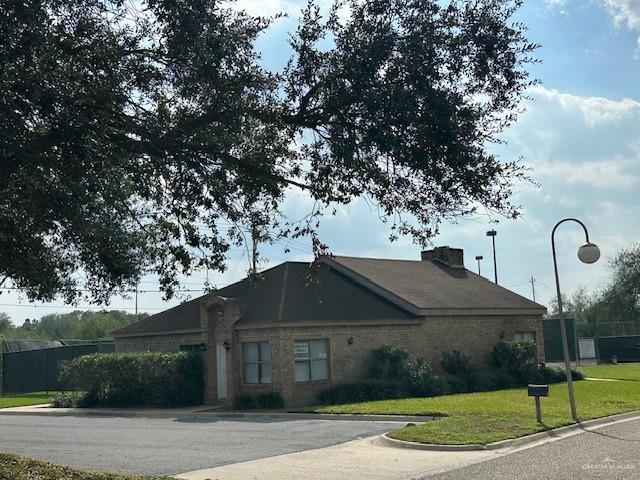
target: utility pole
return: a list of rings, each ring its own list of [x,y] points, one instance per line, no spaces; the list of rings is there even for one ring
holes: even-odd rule
[[[530,281],[531,283],[532,289],[533,299],[534,303],[536,301],[535,290],[535,280],[533,276],[532,276]]]
[[[137,322],[139,320],[138,315],[138,284],[136,284],[135,295],[135,316]]]

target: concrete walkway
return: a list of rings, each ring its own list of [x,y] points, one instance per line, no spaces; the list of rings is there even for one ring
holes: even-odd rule
[[[280,480],[284,479],[361,480],[405,480],[448,471],[497,457],[498,453],[491,451],[453,452],[423,451],[390,447],[381,442],[378,435],[329,447],[239,463],[181,474],[176,477],[188,480]]]

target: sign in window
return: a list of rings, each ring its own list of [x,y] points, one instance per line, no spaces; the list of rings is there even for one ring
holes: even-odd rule
[[[296,382],[304,382],[322,380],[327,380],[329,376],[328,340],[312,340],[308,341],[296,341],[294,344],[294,351],[295,367],[294,378]]]

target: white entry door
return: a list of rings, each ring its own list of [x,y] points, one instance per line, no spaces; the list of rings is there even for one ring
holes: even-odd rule
[[[222,343],[218,343],[216,346],[216,366],[217,388],[217,395],[218,399],[227,399],[227,351]]]

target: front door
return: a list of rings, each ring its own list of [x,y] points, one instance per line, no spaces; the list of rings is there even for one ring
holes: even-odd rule
[[[218,343],[216,346],[216,366],[217,388],[217,399],[227,399],[227,351],[222,343]]]

